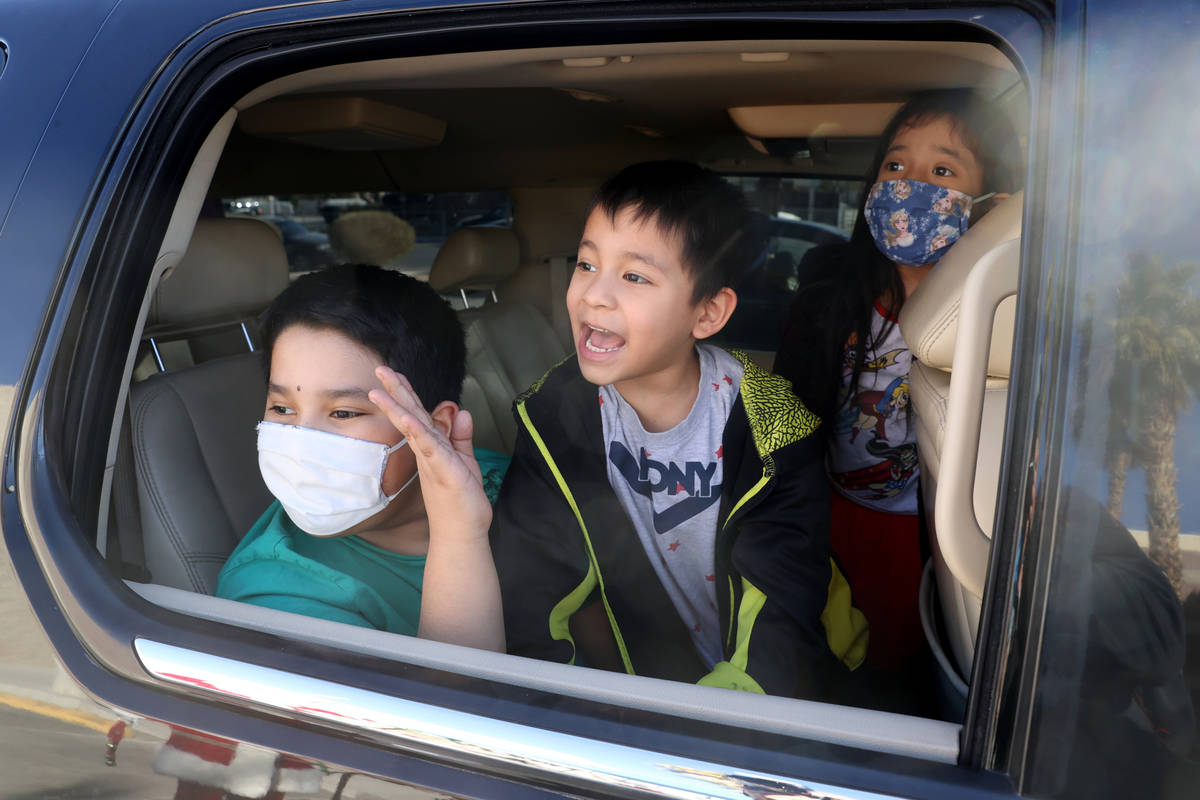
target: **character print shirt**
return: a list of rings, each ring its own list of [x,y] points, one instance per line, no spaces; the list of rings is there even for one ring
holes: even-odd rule
[[[847,398],[857,344],[853,333],[843,352],[843,386],[837,413],[833,421],[828,467],[831,480],[836,489],[848,498],[868,508],[891,513],[917,514],[917,483],[918,471],[915,422],[909,415],[909,375],[912,358],[898,327],[877,301],[873,312],[871,338],[876,340],[885,326],[889,326],[887,336],[874,351],[867,354],[855,396]]]
[[[695,647],[710,669],[723,659],[715,591],[714,553],[723,475],[722,434],[740,387],[743,371],[741,364],[723,349],[701,343],[697,346],[701,375],[698,395],[688,416],[671,430],[653,433],[645,431],[636,412],[612,385],[598,387],[609,480],[622,507],[629,516],[650,561],[684,623],[690,629]]]

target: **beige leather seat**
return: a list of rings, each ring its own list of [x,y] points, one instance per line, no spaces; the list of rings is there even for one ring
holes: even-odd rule
[[[185,258],[157,287],[151,312],[157,330],[174,332],[236,330],[240,353],[214,358],[193,366],[167,371],[132,385],[130,395],[131,442],[145,562],[154,583],[211,594],[220,569],[229,553],[273,499],[258,474],[255,426],[262,417],[265,399],[265,366],[262,353],[248,351],[246,323],[288,285],[287,263],[282,243],[269,227],[253,219],[200,220]],[[117,476],[117,484],[129,476]]]
[[[950,649],[961,678],[970,676],[988,562],[999,477],[1014,330],[1015,300],[1019,267],[1022,193],[1001,202],[969,229],[906,302],[900,317],[901,331],[915,357],[910,378],[911,402],[916,413],[918,449],[938,593]]]
[[[255,318],[289,282],[287,256],[278,233],[269,224],[250,217],[198,220],[187,250],[180,263],[161,280],[152,301],[143,338],[150,346],[157,371],[182,368],[224,355],[246,352],[258,341]]]
[[[463,406],[472,412],[476,420],[475,443],[479,446],[511,453],[516,437],[516,426],[511,410],[512,400],[569,352],[544,315],[532,306],[521,302],[507,302],[499,295],[494,302],[459,312],[465,330],[467,349],[467,375],[463,391]],[[454,232],[441,247],[431,268],[429,282],[438,293],[447,294],[468,290],[485,290],[495,293],[497,284],[517,272],[520,258],[518,241],[511,229],[465,228]]]
[[[525,262],[514,275],[501,282],[497,287],[497,293],[510,301],[525,302],[539,311],[551,324],[553,330],[567,352],[572,352],[574,345],[566,303],[566,293],[577,262],[577,253],[575,249],[563,252],[546,254],[533,263]]]

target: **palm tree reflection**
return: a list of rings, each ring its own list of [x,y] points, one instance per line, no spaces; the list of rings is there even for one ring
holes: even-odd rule
[[[1106,465],[1109,471],[1108,509],[1119,519],[1123,502],[1126,474],[1136,464],[1145,468],[1149,555],[1163,570],[1181,601],[1184,597],[1177,471],[1175,461],[1175,441],[1179,419],[1193,397],[1200,397],[1200,298],[1194,297],[1189,284],[1198,271],[1195,264],[1179,264],[1166,269],[1158,258],[1135,253],[1117,290],[1113,332],[1115,351],[1109,394],[1111,413],[1106,452]]]

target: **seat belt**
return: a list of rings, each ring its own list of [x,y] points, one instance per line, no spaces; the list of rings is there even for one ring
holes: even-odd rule
[[[110,519],[106,555],[110,570],[120,579],[146,583],[151,582],[151,574],[146,567],[136,481],[136,472],[133,454],[130,413],[127,404],[119,437],[110,498]]]
[[[577,257],[575,253],[561,256],[550,256],[546,258],[549,270],[551,323],[555,332],[567,347],[569,353],[574,351],[574,343],[566,303],[567,290]]]

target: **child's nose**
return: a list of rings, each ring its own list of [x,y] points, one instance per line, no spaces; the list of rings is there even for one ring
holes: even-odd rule
[[[593,275],[585,286],[582,297],[585,303],[594,307],[612,307],[615,303],[615,295],[613,289],[612,278],[602,273]]]
[[[320,431],[330,432],[328,418],[322,414],[316,413],[298,413],[295,418],[295,423],[297,426]]]

